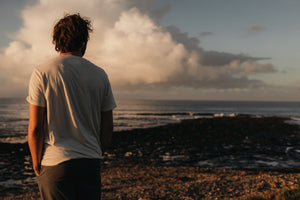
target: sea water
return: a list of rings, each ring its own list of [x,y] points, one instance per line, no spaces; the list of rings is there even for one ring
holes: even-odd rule
[[[192,119],[208,117],[217,117],[228,116],[233,117],[239,114],[243,114],[252,115],[257,117],[262,116],[273,116],[286,117],[290,118],[289,123],[296,123],[300,121],[300,102],[281,102],[237,101],[198,101],[176,100],[117,100],[117,107],[114,111],[114,130],[118,131],[153,127],[178,122],[184,119]],[[2,98],[0,101],[0,142],[17,143],[22,143],[26,142],[27,129],[29,112],[28,108],[28,104],[24,98]]]

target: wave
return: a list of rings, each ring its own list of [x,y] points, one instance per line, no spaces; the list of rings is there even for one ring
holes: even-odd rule
[[[27,142],[27,136],[21,135],[20,136],[16,136],[2,137],[0,139],[0,143],[4,143],[17,144],[22,144]]]
[[[300,121],[300,118],[298,117],[290,117],[290,119],[296,121]]]
[[[29,121],[29,119],[27,118],[12,118],[0,117],[0,122],[16,122],[25,121]]]
[[[228,116],[230,117],[234,117],[238,115],[239,114],[233,113],[202,113],[186,112],[169,112],[165,113],[138,113],[135,115],[150,116],[205,116],[222,117]]]

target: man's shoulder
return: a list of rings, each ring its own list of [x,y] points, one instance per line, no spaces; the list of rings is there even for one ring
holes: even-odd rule
[[[103,76],[107,76],[106,72],[105,71],[102,67],[99,66],[84,58],[81,59],[85,62],[84,65],[88,65],[89,68],[91,73],[102,74]]]
[[[59,55],[59,56],[54,57],[35,67],[36,70],[42,74],[57,73],[57,71],[62,70],[66,67],[74,67],[76,66],[82,69],[86,72],[88,72],[91,76],[106,77],[107,79],[107,75],[104,69],[84,58],[75,56],[63,56]]]
[[[39,71],[41,73],[45,73],[51,69],[52,69],[56,66],[60,65],[62,61],[61,57],[57,56],[55,57],[54,57],[50,59],[49,59],[41,64],[35,67],[35,69]]]
[[[82,60],[92,67],[100,71],[104,72],[104,70],[99,66],[85,58],[81,58]]]

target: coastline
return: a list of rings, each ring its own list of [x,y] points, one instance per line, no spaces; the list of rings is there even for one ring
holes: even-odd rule
[[[257,118],[242,115],[234,117],[223,117],[195,119],[153,128],[117,132],[113,134],[112,144],[102,162],[102,169],[103,199],[172,199],[176,198],[183,199],[239,198],[267,192],[276,192],[285,188],[290,189],[300,187],[300,168],[298,164],[300,158],[298,154],[299,140],[299,126],[286,123],[287,118],[273,117],[265,117]],[[11,179],[25,180],[34,176],[32,172],[28,158],[29,153],[27,144],[6,144],[2,143],[0,149],[2,162],[5,162],[8,170],[1,170],[2,182]],[[32,192],[31,196],[37,193],[36,184],[25,183],[25,188],[12,187],[8,188],[1,186],[0,197],[14,196]]]
[[[136,129],[128,131],[122,131],[114,133],[112,140],[112,145],[106,154],[105,163],[111,165],[129,162],[133,163],[156,164],[166,164],[220,168],[243,169],[291,169],[300,167],[300,134],[299,136],[300,126],[295,124],[285,123],[289,118],[275,117],[255,117],[247,115],[239,115],[234,117],[222,117],[191,119],[183,120],[180,122],[152,128],[142,129]]]

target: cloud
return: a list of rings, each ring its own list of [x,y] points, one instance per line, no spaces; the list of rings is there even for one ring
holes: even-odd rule
[[[200,43],[200,41],[195,37],[189,37],[188,33],[186,32],[181,32],[181,30],[177,27],[173,25],[163,28],[167,31],[167,32],[171,34],[172,38],[175,42],[183,44],[186,49],[191,50],[195,50],[201,52],[202,52],[202,50],[199,45]]]
[[[244,62],[249,61],[255,64],[258,61],[271,59],[269,58],[257,57],[253,57],[242,54],[233,54],[224,52],[210,51],[203,51],[203,56],[202,63],[203,65],[216,66],[220,66],[227,65],[234,61]],[[269,72],[273,72],[276,70],[273,68],[274,69]]]
[[[215,34],[212,32],[200,32],[199,35],[199,37],[202,37],[211,36]]]
[[[267,28],[264,26],[258,25],[255,25],[251,26],[251,27],[247,29],[247,33],[251,35],[260,33],[266,30]]]
[[[113,87],[117,89],[160,87],[166,88],[175,87],[200,88],[255,88],[265,85],[263,81],[250,79],[249,74],[270,73],[277,71],[272,64],[260,64],[259,61],[265,58],[256,58],[244,55],[238,55],[221,52],[212,52],[203,50],[200,46],[199,38],[192,37],[175,26],[162,27],[159,22],[170,8],[167,4],[158,8],[155,0],[122,0],[96,0],[92,1],[72,0],[40,0],[36,4],[27,7],[22,11],[23,26],[14,34],[12,43],[3,49],[0,55],[1,62],[0,69],[0,75],[7,74],[6,85],[0,86],[1,94],[7,93],[7,85],[14,85],[13,90],[17,94],[26,88],[30,74],[34,66],[38,65],[56,54],[51,43],[51,33],[54,23],[66,13],[73,13],[80,12],[82,16],[91,17],[95,30],[88,45],[86,58],[105,69],[110,77]]]

